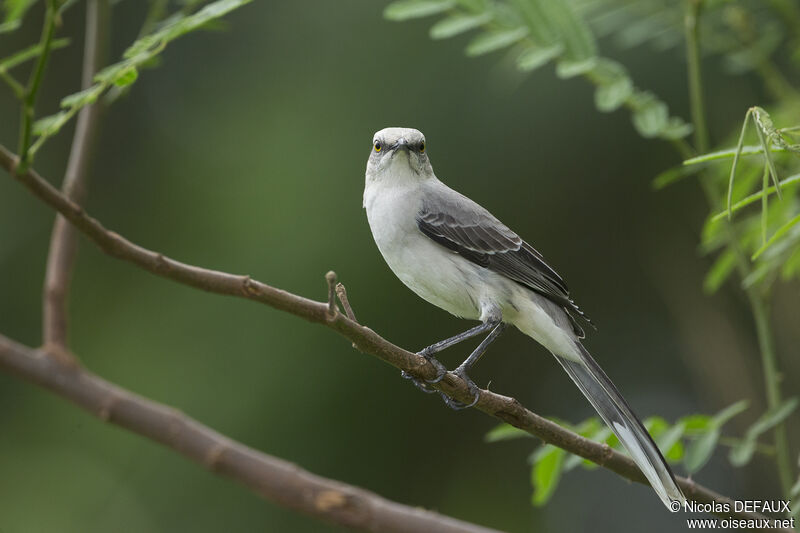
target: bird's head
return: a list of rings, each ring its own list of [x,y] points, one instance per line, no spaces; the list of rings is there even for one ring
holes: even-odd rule
[[[377,175],[386,172],[404,172],[410,169],[416,176],[425,177],[433,175],[433,171],[426,152],[426,143],[424,135],[417,129],[392,127],[381,130],[374,134],[370,156],[367,165],[367,173]]]

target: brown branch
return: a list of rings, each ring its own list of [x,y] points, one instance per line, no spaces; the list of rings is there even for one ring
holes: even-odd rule
[[[77,246],[77,230],[60,215],[56,216],[51,238],[44,283],[42,329],[44,348],[66,361],[74,363],[74,358],[67,350],[68,314],[68,295],[71,282]],[[102,105],[98,102],[82,109],[78,116],[70,154],[62,186],[64,195],[80,205],[85,199],[89,163],[97,137]],[[107,21],[109,12],[107,0],[88,0],[86,8],[86,23],[82,77],[82,90],[92,86],[94,74],[101,68],[105,48]]]
[[[17,175],[16,168],[18,158],[0,145],[0,165],[7,170],[36,196],[56,209],[108,254],[135,264],[159,276],[207,291],[257,301],[316,323],[324,324],[351,341],[361,351],[376,357],[419,378],[433,379],[438,372],[425,358],[409,352],[391,343],[371,330],[340,313],[330,316],[327,302],[314,301],[253,280],[248,276],[235,275],[185,264],[135,244],[109,230],[52,186],[31,168]],[[604,444],[596,443],[526,409],[515,399],[482,390],[476,408],[558,447],[587,459],[632,481],[647,484],[646,479],[632,460]],[[700,503],[728,504],[730,509],[734,509],[732,500],[686,478],[677,477],[678,484],[690,500]],[[450,372],[435,387],[459,401],[468,402],[473,398],[465,382]],[[731,516],[744,519],[765,519],[761,514],[735,511],[729,514],[715,513],[721,516]]]
[[[114,385],[80,367],[63,365],[46,353],[26,347],[0,335],[0,367],[59,395],[104,421],[115,424],[169,447],[215,473],[236,480],[267,499],[281,505],[329,522],[370,532],[388,532],[491,533],[496,531],[448,517],[434,512],[393,502],[369,491],[310,473],[296,465],[250,448],[214,431],[175,409],[152,401]]]

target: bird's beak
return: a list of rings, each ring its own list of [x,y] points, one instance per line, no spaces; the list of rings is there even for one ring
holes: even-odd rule
[[[395,153],[400,150],[404,150],[408,152],[409,148],[406,138],[400,138],[397,142],[390,147],[394,153]]]

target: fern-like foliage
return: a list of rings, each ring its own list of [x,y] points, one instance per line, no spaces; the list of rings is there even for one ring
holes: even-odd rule
[[[767,454],[775,452],[771,446],[758,441],[769,430],[787,418],[798,407],[798,398],[790,398],[776,408],[767,411],[757,418],[741,437],[723,436],[722,430],[726,423],[747,409],[748,403],[745,399],[735,403],[713,415],[695,414],[685,416],[672,423],[659,416],[647,418],[644,424],[668,462],[676,467],[680,467],[690,475],[694,475],[704,467],[719,448],[723,446],[728,449],[728,459],[731,465],[741,467],[749,463],[756,452]],[[596,464],[551,445],[542,445],[535,448],[529,458],[533,490],[532,503],[537,506],[545,505],[552,496],[562,475],[580,466],[589,469],[597,468]],[[597,417],[592,417],[576,425],[560,420],[553,420],[592,441],[606,444],[612,448],[625,453],[617,438],[608,427]],[[501,424],[490,431],[485,437],[486,442],[496,442],[519,438],[532,437],[528,433],[507,424]]]
[[[28,151],[28,157],[32,158],[45,142],[60,131],[82,108],[95,102],[105,94],[115,95],[138,80],[140,70],[157,64],[159,56],[169,43],[187,34],[217,23],[225,15],[252,0],[218,0],[210,2],[199,0],[187,0],[183,2],[181,8],[172,13],[168,12],[168,1],[154,0],[141,32],[141,36],[127,48],[120,61],[106,67],[95,75],[95,84],[84,90],[64,97],[60,102],[61,110],[54,114],[38,119],[33,126],[33,133],[36,138]],[[16,29],[20,25],[22,17],[36,0],[9,0],[4,3],[5,17],[0,25],[0,32]],[[5,75],[13,68],[27,61],[37,58],[42,52],[42,44],[29,47],[0,61],[0,77],[14,87],[14,82]],[[50,43],[50,50],[67,46],[68,40],[55,40]],[[59,13],[73,4],[71,0],[62,0],[58,5]]]
[[[743,280],[744,288],[756,286],[766,290],[777,279],[800,279],[800,147],[800,126],[777,128],[772,116],[759,106],[746,111],[742,129],[735,147],[706,154],[686,160],[681,168],[668,171],[657,177],[654,185],[659,188],[674,182],[683,177],[703,171],[714,182],[727,184],[727,208],[710,213],[702,232],[701,250],[706,254],[718,253],[706,277],[704,285],[707,292],[715,292],[735,271],[740,260],[752,261],[754,266],[750,275]],[[777,121],[796,120],[798,105],[790,103],[774,112]],[[746,139],[753,139],[754,144],[744,145]]]
[[[468,56],[476,56],[509,48],[516,57],[516,64],[521,71],[529,72],[554,61],[557,75],[563,79],[581,76],[595,85],[595,104],[599,111],[610,112],[623,107],[631,111],[634,127],[643,137],[676,140],[686,136],[692,131],[692,126],[677,116],[670,116],[667,105],[651,92],[637,88],[623,65],[616,61],[599,55],[595,35],[574,4],[567,2],[554,2],[550,0],[400,0],[388,5],[384,12],[386,19],[400,21],[415,18],[437,16],[441,18],[431,27],[430,34],[433,39],[441,39],[472,31],[477,33],[465,49]]]
[[[791,38],[800,28],[795,26],[800,20],[800,10],[794,2],[751,0],[732,2],[721,0],[705,0],[703,4],[703,15],[699,21],[702,47],[704,54],[721,56],[725,67],[731,73],[738,74],[759,68],[765,60],[774,55],[796,56],[799,50],[797,37]],[[678,47],[682,44],[685,28],[684,3],[671,0],[569,0],[576,10],[582,14],[598,37],[610,37],[615,44],[622,48],[632,48],[647,45],[661,51]]]

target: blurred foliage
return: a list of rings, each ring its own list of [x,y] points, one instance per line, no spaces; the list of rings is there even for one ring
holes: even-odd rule
[[[82,108],[95,102],[102,95],[114,87],[123,88],[131,85],[138,79],[139,69],[153,65],[169,43],[186,34],[207,27],[221,17],[251,1],[247,0],[217,0],[207,3],[196,1],[185,2],[182,8],[170,14],[167,10],[167,2],[159,1],[151,3],[150,13],[145,20],[142,31],[143,35],[130,45],[124,53],[122,60],[104,68],[94,76],[95,84],[78,92],[64,97],[60,103],[62,110],[54,114],[40,118],[33,125],[33,134],[39,137],[30,146],[27,154],[21,154],[24,160],[32,160],[34,155],[48,139],[59,132]],[[40,44],[17,53],[6,59],[0,59],[0,71],[4,72],[28,59],[32,59],[41,54],[44,43]],[[24,8],[10,6],[7,11],[11,21],[17,22],[24,14]],[[65,45],[64,41],[55,41],[47,46],[53,49]],[[58,8],[62,11],[69,3],[64,1]]]
[[[386,7],[384,14],[387,19],[399,21],[442,14],[446,15],[431,27],[430,34],[433,39],[449,38],[479,28],[479,33],[466,47],[467,56],[477,56],[512,47],[518,69],[527,73],[556,60],[557,77],[567,79],[581,75],[595,85],[595,104],[598,110],[609,113],[623,106],[631,111],[634,125],[641,136],[677,140],[691,133],[691,126],[678,117],[670,116],[667,105],[654,94],[636,87],[624,66],[617,61],[599,56],[594,35],[575,6],[567,2],[553,2],[549,0],[399,0]]]
[[[702,250],[706,253],[720,252],[711,267],[705,281],[706,290],[714,293],[736,270],[738,260],[737,254],[746,254],[753,263],[753,270],[741,281],[744,288],[754,287],[766,291],[779,277],[785,281],[800,277],[800,190],[795,186],[800,179],[796,173],[800,168],[798,157],[800,148],[794,140],[795,127],[776,129],[769,114],[759,106],[747,111],[737,146],[686,160],[683,165],[696,173],[703,172],[716,182],[728,181],[727,206],[724,211],[710,213],[702,232]],[[743,146],[748,132],[759,141],[757,145]],[[755,204],[759,204],[760,210],[752,210]],[[659,187],[669,182],[661,179]],[[771,208],[770,197],[775,197]]]
[[[165,253],[226,270],[247,270],[269,282],[314,297],[324,297],[323,272],[335,267],[347,284],[359,318],[402,345],[422,345],[464,325],[418,302],[397,284],[373,249],[358,205],[366,150],[373,130],[400,123],[426,130],[444,178],[515,215],[519,227],[540,228],[536,245],[569,271],[570,284],[610,318],[598,344],[612,375],[627,382],[631,403],[656,411],[703,412],[695,397],[725,406],[759,378],[749,368],[733,380],[731,346],[748,351],[738,307],[723,299],[731,329],[712,329],[720,310],[693,299],[698,281],[686,269],[681,223],[698,215],[692,197],[675,188],[667,192],[674,205],[649,197],[640,180],[670,163],[661,147],[646,144],[607,114],[599,121],[583,104],[587,94],[560,80],[581,77],[591,82],[598,111],[628,110],[640,136],[668,140],[686,162],[659,175],[659,187],[693,175],[717,192],[703,234],[702,252],[718,254],[706,280],[707,291],[719,290],[746,258],[755,263],[743,286],[766,291],[778,278],[797,279],[796,225],[781,231],[797,214],[798,170],[790,147],[796,143],[797,96],[780,69],[795,71],[799,60],[797,5],[788,1],[703,2],[701,49],[723,68],[711,75],[726,89],[718,104],[728,116],[751,117],[738,151],[739,127],[723,136],[717,152],[690,158],[686,144],[693,127],[668,111],[667,99],[684,90],[681,60],[674,59],[683,42],[683,2],[649,0],[426,0],[393,2],[384,13],[394,21],[437,17],[428,35],[442,41],[472,34],[466,48],[470,58],[505,50],[522,76],[554,63],[557,78],[536,77],[536,100],[521,90],[509,95],[509,77],[471,67],[440,70],[453,45],[444,43],[434,52],[408,28],[378,23],[380,7],[373,2],[254,3],[234,20],[227,39],[174,41],[187,31],[225,27],[219,18],[245,1],[113,2],[116,62],[102,72],[88,91],[75,93],[80,22],[76,1],[57,2],[48,78],[36,109],[62,109],[38,122],[39,168],[46,176],[57,176],[66,155],[70,117],[91,101],[116,102],[97,159],[90,210],[111,227]],[[163,283],[84,246],[73,292],[73,345],[89,367],[126,387],[175,405],[250,445],[397,499],[503,529],[559,528],[619,531],[642,519],[654,531],[674,531],[678,519],[648,520],[661,504],[642,488],[601,491],[597,474],[574,482],[561,474],[591,464],[549,445],[532,453],[533,502],[550,506],[532,511],[526,501],[527,472],[514,472],[514,455],[464,437],[485,431],[485,418],[438,410],[385,368],[351,356],[351,346],[292,318]],[[0,412],[6,438],[0,439],[0,528],[108,532],[123,523],[142,531],[269,529],[319,532],[321,525],[264,502],[193,467],[146,441],[89,420],[83,413],[1,375],[0,398],[16,408]],[[645,423],[671,462],[704,475],[714,488],[758,497],[772,489],[757,459],[775,454],[763,434],[795,412],[794,398],[767,409],[737,439],[720,431],[740,402],[714,416],[650,417]],[[50,213],[9,180],[1,180],[0,199],[0,324],[3,332],[33,344],[38,336],[38,301]],[[552,361],[509,353],[514,363],[486,362],[494,380],[539,411],[574,413],[585,406],[578,394],[567,394]],[[0,76],[18,95],[27,89],[13,75],[41,60],[44,44],[39,39],[42,1],[6,0],[0,3]],[[618,447],[617,440],[597,418],[574,424],[558,422],[590,438]],[[749,471],[715,469],[714,452],[729,446],[729,462],[759,465]],[[698,350],[686,322],[702,321],[704,334],[718,343]],[[13,137],[12,108],[0,101],[0,134]],[[532,352],[531,342],[509,336],[497,351]],[[731,187],[732,224],[724,202],[736,153],[740,153]],[[622,492],[631,503],[624,514],[607,512]],[[514,428],[501,427],[486,438],[497,440],[516,435]],[[634,84],[633,77],[657,84],[659,96]],[[607,41],[618,47],[628,68],[604,49]],[[667,310],[675,293],[694,305]],[[763,80],[764,92],[729,80]],[[715,366],[714,377],[691,367],[693,361]],[[451,157],[467,146],[477,147],[473,158]],[[783,341],[792,347],[796,332],[786,327]],[[593,503],[573,514],[576,499]],[[139,75],[164,61],[170,68]],[[685,373],[700,375],[692,391]],[[510,489],[498,492],[493,477]]]
[[[767,456],[774,456],[774,449],[771,445],[759,442],[758,438],[787,418],[798,406],[798,398],[791,398],[778,408],[767,411],[750,426],[743,437],[737,438],[721,435],[722,427],[733,418],[747,409],[749,400],[742,400],[727,407],[714,415],[691,414],[680,418],[672,424],[658,416],[648,417],[643,423],[669,463],[683,466],[688,475],[693,476],[701,470],[720,446],[730,447],[728,456],[731,466],[742,467],[749,463],[754,453],[758,451]],[[562,475],[580,465],[587,469],[596,469],[598,465],[555,446],[547,444],[539,446],[529,457],[533,490],[532,503],[538,506],[546,504],[552,497]],[[557,419],[552,420],[592,441],[606,445],[627,455],[626,451],[609,427],[598,417],[591,417],[576,425]],[[497,442],[520,438],[533,438],[530,434],[504,423],[493,428],[485,437],[486,442]]]

